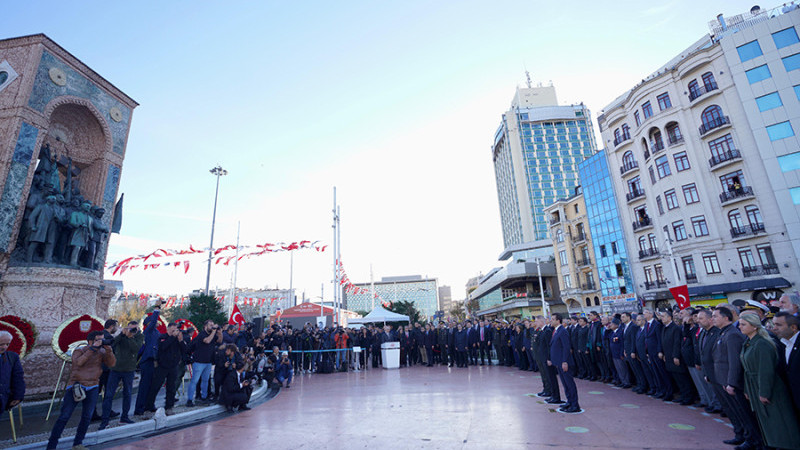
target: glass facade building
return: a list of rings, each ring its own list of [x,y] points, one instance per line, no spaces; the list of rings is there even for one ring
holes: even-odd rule
[[[371,311],[374,306],[379,306],[383,303],[391,303],[399,301],[410,301],[425,316],[430,318],[439,310],[438,283],[436,279],[424,279],[420,277],[390,277],[374,283],[374,292],[378,297],[373,299],[371,291],[372,285],[368,283],[353,284],[357,287],[368,291],[359,294],[346,293],[344,308],[353,311]]]
[[[578,169],[581,182],[599,278],[599,287],[604,298],[634,293],[634,286],[618,207],[615,198],[614,189],[605,150],[595,153],[595,154],[578,164]]]
[[[549,223],[544,208],[560,198],[569,197],[579,183],[577,164],[593,154],[596,145],[589,110],[583,105],[557,106],[554,88],[519,89],[510,110],[503,115],[502,122],[495,135],[493,150],[493,157],[505,247],[549,238]],[[540,90],[547,90],[552,97],[546,100],[526,100],[526,96],[537,96]]]

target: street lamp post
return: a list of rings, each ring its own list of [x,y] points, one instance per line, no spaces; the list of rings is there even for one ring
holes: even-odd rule
[[[209,171],[210,173],[216,176],[216,185],[214,205],[212,220],[208,265],[207,270],[207,276],[205,288],[205,295],[209,294],[210,275],[214,249],[213,247],[216,212],[220,178],[222,176],[227,175],[227,171],[219,165]]]

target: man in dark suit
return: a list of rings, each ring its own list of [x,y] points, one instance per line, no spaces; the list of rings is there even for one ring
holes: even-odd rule
[[[423,344],[425,349],[427,362],[427,367],[432,367],[434,358],[433,348],[436,343],[436,336],[434,328],[431,324],[426,324],[423,339]]]
[[[741,450],[761,447],[761,437],[756,420],[744,395],[744,379],[740,356],[745,337],[733,324],[734,318],[732,311],[726,307],[718,306],[711,315],[715,326],[720,329],[720,334],[712,351],[714,363],[714,373],[717,381],[716,390],[725,410],[732,422],[736,435],[734,439],[724,442],[730,445],[740,445]]]
[[[229,371],[225,379],[221,394],[221,402],[228,412],[233,412],[234,408],[238,408],[240,412],[251,409],[246,405],[249,401],[252,390],[249,380],[246,379],[245,372],[245,364],[241,361],[236,361],[236,370]]]
[[[787,312],[778,312],[773,319],[773,331],[781,340],[783,348],[779,348],[779,370],[783,375],[792,395],[793,403],[796,411],[800,414],[800,337],[800,319]]]
[[[646,324],[643,313],[636,316],[636,325],[637,327],[635,340],[636,344],[635,348],[636,352],[631,355],[632,359],[636,360],[644,377],[642,384],[642,393],[648,395],[655,395],[657,383],[653,372],[648,360],[646,346],[646,333],[644,328]]]
[[[649,309],[645,309],[643,313],[646,322],[644,326],[647,360],[654,374],[654,379],[656,391],[655,396],[657,398],[663,399],[672,397],[672,386],[663,361],[659,356],[662,352],[661,340],[662,334],[662,323],[656,319],[653,311]]]
[[[570,351],[571,348],[568,333],[562,325],[563,319],[560,313],[552,313],[550,323],[554,330],[552,341],[550,347],[550,358],[547,362],[548,366],[555,367],[558,372],[559,378],[564,388],[567,399],[567,403],[560,408],[560,411],[571,414],[581,412],[578,400],[578,392],[572,375],[570,372],[571,367],[574,367],[574,360]]]
[[[471,321],[467,321],[467,330],[469,365],[478,365],[478,356],[479,334],[478,327],[473,325]]]
[[[576,357],[578,368],[578,378],[587,379],[591,377],[593,372],[590,368],[591,362],[589,356],[589,327],[587,319],[581,316],[578,320],[578,328],[576,332],[576,342],[577,352],[573,355]]]
[[[536,316],[533,324],[531,338],[531,344],[533,355],[539,369],[543,386],[543,390],[537,394],[541,398],[551,398],[553,390],[550,382],[549,369],[546,363],[546,359],[543,358],[544,354],[542,347],[543,345],[543,334],[544,316]]]
[[[13,352],[7,350],[14,337],[7,331],[4,330],[0,332],[0,415],[5,411],[14,407],[24,399],[26,387],[24,379],[24,373],[17,353]]]
[[[635,381],[636,385],[633,391],[639,393],[644,391],[646,383],[639,361],[631,356],[636,354],[636,335],[638,331],[638,326],[633,323],[631,312],[625,312],[621,314],[620,319],[622,323],[621,327],[623,331],[623,343],[624,357],[627,364],[633,373],[635,378],[631,383]]]
[[[545,369],[542,374],[542,377],[548,377],[551,396],[546,399],[546,402],[550,404],[565,404],[561,399],[558,381],[558,372],[556,366],[546,363],[552,359],[550,357],[553,334],[553,328],[549,323],[541,329],[540,338],[540,346],[541,358],[545,363]],[[544,324],[546,319],[542,317],[542,324]]]
[[[631,388],[629,373],[624,354],[624,329],[620,319],[614,318],[610,323],[610,351],[612,360],[619,378],[620,386],[626,389]]]
[[[683,335],[683,330],[673,322],[673,312],[668,309],[661,313],[661,319],[663,324],[662,333],[662,352],[659,357],[665,362],[665,366],[669,374],[675,382],[680,390],[679,397],[680,404],[685,406],[693,403],[694,395],[686,363],[681,352],[681,346]],[[672,401],[672,394],[663,400],[667,401]],[[672,381],[668,380],[669,387],[672,388]]]
[[[590,381],[604,380],[604,373],[601,369],[602,365],[602,334],[601,330],[602,326],[598,313],[593,311],[589,314],[588,349],[588,366],[590,373]]]
[[[699,336],[698,351],[698,355],[700,366],[704,381],[708,384],[712,397],[712,408],[706,412],[713,413],[719,413],[723,411],[723,407],[721,401],[718,397],[718,393],[714,386],[718,384],[714,372],[713,349],[719,337],[719,329],[713,326],[712,313],[709,309],[704,309],[698,312],[697,321],[702,330]]]
[[[485,357],[489,365],[491,365],[491,340],[492,330],[491,326],[487,324],[485,320],[481,320],[479,326],[478,341],[480,357],[480,365],[484,365],[484,359]]]

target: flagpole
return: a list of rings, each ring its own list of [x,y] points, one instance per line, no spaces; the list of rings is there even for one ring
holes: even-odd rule
[[[337,204],[337,215],[336,219],[337,223],[337,251],[339,255],[339,258],[341,258],[341,228],[340,219],[341,217],[340,208]],[[336,288],[339,290],[339,300],[336,311],[336,320],[337,324],[341,324],[341,312],[343,300],[342,295],[340,288]]]
[[[231,296],[231,300],[235,305],[236,298],[235,296],[237,283],[239,251],[240,227],[240,220],[237,224],[237,236],[235,258],[234,272],[233,279],[233,283]],[[233,306],[229,306],[229,315],[233,310]]]

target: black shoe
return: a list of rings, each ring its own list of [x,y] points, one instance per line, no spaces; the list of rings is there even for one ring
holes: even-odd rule
[[[632,388],[632,385],[628,384],[623,384],[622,383],[621,388],[625,389],[629,389]]]
[[[134,421],[127,417],[123,417],[119,419],[120,423],[129,424],[135,423],[134,422]]]
[[[546,403],[551,404],[559,404],[559,405],[567,403],[564,401],[551,398],[546,400]]]
[[[745,439],[742,437],[734,437],[734,438],[726,440],[723,441],[724,444],[737,446],[744,443]]]
[[[243,406],[239,406],[238,410],[241,412],[242,411],[247,411],[252,409],[245,405],[241,405]]]
[[[195,405],[192,400],[188,400],[186,404],[186,407],[195,407]]]
[[[579,413],[581,412],[581,408],[579,406],[575,405],[573,406],[570,407],[570,408],[563,411],[564,413],[571,414]]]
[[[680,402],[680,405],[685,406],[693,405],[694,403],[694,401],[692,400],[684,400]]]
[[[673,402],[673,400],[674,400],[672,396],[666,396],[661,399],[665,402]]]
[[[102,417],[99,415],[95,413],[92,417],[91,420],[91,422],[100,421],[102,420]]]
[[[99,424],[98,430],[102,430],[106,428],[108,425],[108,421],[101,421],[100,426]]]
[[[119,416],[120,416],[120,412],[117,412],[112,410],[109,417],[111,418],[115,418]]]
[[[226,408],[226,412],[229,413],[234,413],[234,409],[231,406],[227,406]]]
[[[646,395],[650,396],[654,396],[656,395],[656,391],[655,391],[651,389],[646,392]]]
[[[735,450],[748,450],[760,448],[760,446],[753,444],[749,442],[744,442],[744,443],[735,447]]]

